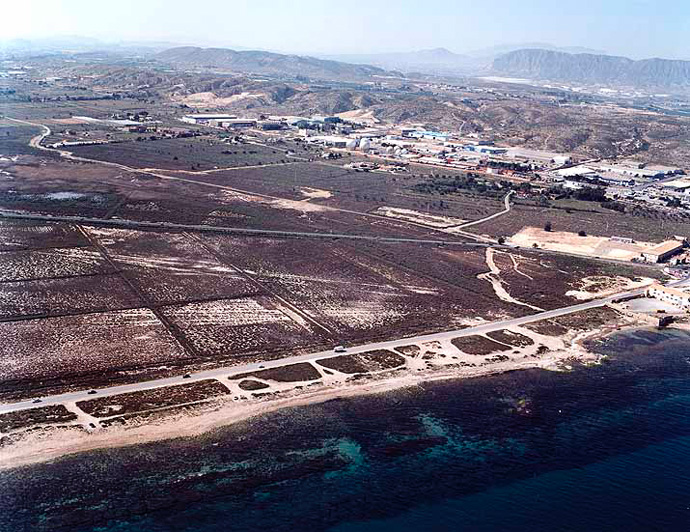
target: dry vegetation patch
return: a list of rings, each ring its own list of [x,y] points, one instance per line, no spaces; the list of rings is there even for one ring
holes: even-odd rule
[[[470,336],[460,337],[452,340],[452,344],[457,348],[463,352],[472,355],[487,355],[499,351],[506,351],[512,348],[480,335],[472,335]]]
[[[396,347],[395,350],[403,354],[412,357],[418,357],[421,352],[421,347],[414,345],[408,345],[404,346]]]
[[[261,297],[257,298],[244,298],[204,302],[164,307],[160,310],[170,319],[178,330],[194,347],[201,356],[230,356],[244,353],[291,347],[307,344],[316,337],[304,324],[295,321],[270,299]]]
[[[583,331],[595,329],[610,324],[614,323],[621,318],[621,314],[614,310],[608,307],[599,307],[547,320],[540,321],[523,325],[524,327],[537,333],[549,336],[559,336],[564,334],[571,330]]]
[[[260,379],[277,381],[278,382],[291,382],[310,381],[320,379],[321,375],[312,364],[306,362],[283,366],[235,375],[230,377],[233,380],[244,379],[248,377],[255,377]]]
[[[381,371],[393,369],[405,365],[405,360],[402,356],[387,350],[375,350],[359,354],[343,355],[317,360],[318,364],[326,368],[349,374],[365,373]]]
[[[489,332],[485,335],[494,340],[514,347],[521,348],[530,346],[534,344],[533,340],[525,335],[504,329],[501,330]]]
[[[255,380],[247,379],[240,382],[238,386],[243,390],[248,391],[254,391],[269,388],[269,385]]]
[[[197,242],[186,234],[171,234],[121,229],[106,229],[100,228],[88,230],[105,248],[113,261],[124,270],[126,275],[153,303],[166,304],[198,299],[225,298],[256,294],[259,289],[250,283],[233,269],[220,263]]]
[[[144,411],[201,401],[229,394],[229,390],[218,381],[210,379],[182,385],[168,386],[149,390],[139,391],[78,402],[77,406],[88,414],[97,417],[107,417]]]
[[[0,414],[0,432],[4,433],[34,425],[45,424],[53,424],[70,422],[77,419],[77,415],[69,411],[62,405],[53,405],[43,407],[35,408],[2,414]]]
[[[125,309],[144,306],[144,304],[118,275],[96,275],[65,278],[0,283],[0,318],[42,315],[48,316],[67,313]]]

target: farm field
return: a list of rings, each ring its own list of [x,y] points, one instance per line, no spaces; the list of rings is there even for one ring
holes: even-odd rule
[[[13,395],[30,383],[48,389],[134,381],[175,372],[277,358],[324,349],[343,343],[353,345],[396,337],[467,327],[484,322],[534,313],[535,308],[553,308],[580,301],[571,294],[585,289],[581,279],[597,279],[590,289],[620,281],[622,273],[637,278],[648,270],[632,265],[615,277],[610,265],[528,251],[492,250],[491,265],[485,248],[454,249],[434,246],[220,235],[82,227],[65,224],[37,225],[36,234],[56,235],[56,239],[78,247],[26,249],[0,252],[3,268],[0,272],[0,331],[7,341],[0,365],[0,393]],[[34,229],[3,224],[10,241],[23,246],[46,246],[47,238],[35,238]],[[522,339],[510,337],[496,340],[512,345]],[[496,278],[504,291],[496,291]]]
[[[18,159],[4,169],[12,179],[0,180],[0,208],[43,214],[154,221],[279,230],[351,232],[361,234],[453,239],[458,239],[431,229],[380,216],[374,218],[365,214],[370,211],[374,212],[386,200],[404,207],[435,211],[441,204],[411,197],[385,176],[357,173],[317,163],[297,163],[285,166],[273,166],[200,174],[167,172],[176,179],[164,179],[144,174],[137,174],[102,165],[59,161],[52,161],[31,157]],[[477,210],[471,202],[461,204],[454,202],[463,217]],[[292,180],[295,175],[299,176],[299,181]],[[488,204],[482,214],[491,208]],[[381,187],[381,196],[376,190]]]
[[[136,309],[111,312],[0,323],[0,337],[4,339],[0,346],[0,395],[29,389],[34,395],[42,387],[63,385],[93,381],[106,382],[115,378],[119,372],[136,370],[140,372],[152,367],[159,370],[161,365],[170,364],[179,365],[189,358],[183,349],[149,309]]]
[[[309,323],[296,313],[276,300],[265,297],[243,297],[232,299],[227,299],[162,307],[161,312],[168,318],[179,335],[185,338],[196,354],[201,357],[209,357],[219,361],[230,361],[251,355],[259,355],[280,358],[299,348],[312,346],[318,341],[318,337]]]
[[[141,300],[117,274],[92,275],[53,279],[41,279],[29,281],[6,282],[0,283],[0,319],[7,319],[34,316],[50,316],[75,313],[83,313],[141,307],[145,304]]]
[[[183,234],[159,233],[119,229],[91,228],[87,231],[103,248],[113,262],[146,298],[151,304],[169,304],[196,300],[230,298],[254,295],[261,291],[232,268],[222,264],[189,235]]]
[[[82,234],[76,227],[66,224],[41,224],[26,222],[0,220],[0,251],[21,251],[26,249],[59,248],[85,246],[89,244]]]
[[[387,262],[388,256],[404,257],[417,247],[404,245],[350,245],[338,243],[315,243],[301,240],[247,239],[214,235],[204,237],[204,241],[217,252],[219,257],[228,257],[237,267],[250,272],[260,283],[301,309],[338,338],[352,340],[383,338],[393,326],[402,335],[417,331],[454,326],[479,313],[489,318],[494,312],[520,313],[520,309],[503,303],[495,298],[489,285],[478,281],[475,276],[485,270],[481,265],[483,251],[460,252],[452,270],[453,277],[459,281],[457,285],[451,285],[422,272],[422,261],[403,267]],[[444,252],[432,247],[425,247],[420,252],[426,254],[424,262],[435,263]],[[253,252],[258,243],[260,253]],[[439,266],[444,271],[452,269]]]
[[[94,248],[54,248],[41,250],[10,251],[0,252],[0,282],[13,281],[82,275],[109,273],[113,270]]]

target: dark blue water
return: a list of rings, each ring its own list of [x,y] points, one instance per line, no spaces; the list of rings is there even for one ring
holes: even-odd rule
[[[430,384],[379,396],[343,400],[270,414],[198,437],[88,453],[0,474],[0,530],[151,531],[279,531],[522,530],[690,530],[690,333],[644,331],[612,338],[597,347],[611,356],[609,364],[562,373],[528,371],[463,381]]]

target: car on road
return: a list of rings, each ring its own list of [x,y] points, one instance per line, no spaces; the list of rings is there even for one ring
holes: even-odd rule
[[[93,390],[91,390],[87,393],[90,395],[96,394],[97,392],[97,391],[92,389]]]
[[[32,403],[37,404],[42,402],[42,400],[40,399],[36,399],[32,401],[34,402]]]
[[[184,374],[183,377],[185,379],[191,378],[191,376],[188,372],[187,374]]]
[[[345,347],[341,345],[337,346],[336,346],[333,351],[336,353],[343,353],[347,351]]]

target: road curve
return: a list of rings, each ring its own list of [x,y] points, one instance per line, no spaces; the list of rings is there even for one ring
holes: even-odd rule
[[[515,192],[511,190],[504,198],[505,209],[503,210],[481,219],[472,221],[458,226],[459,229],[463,229],[486,222],[510,212],[511,208],[510,197]]]

